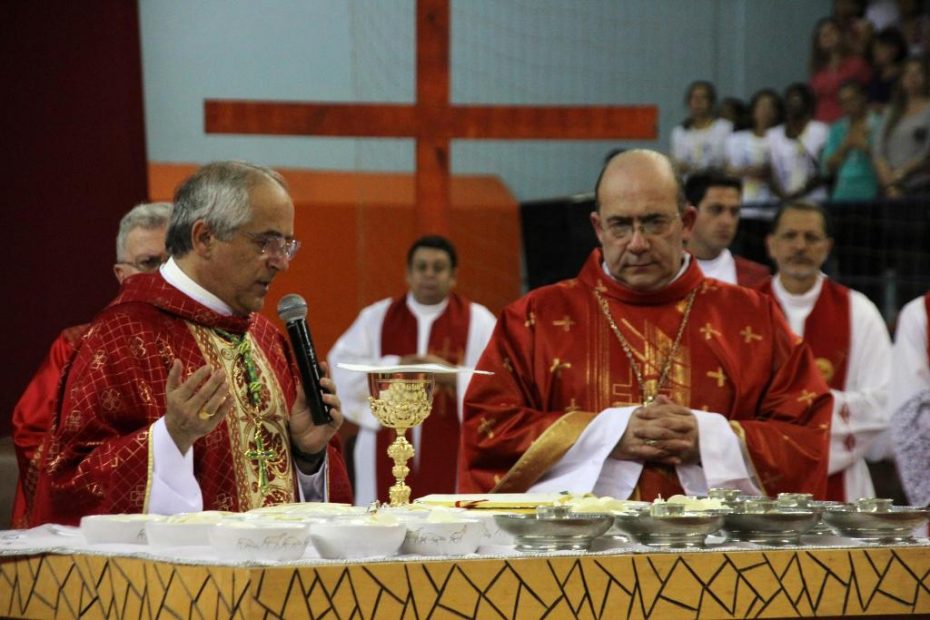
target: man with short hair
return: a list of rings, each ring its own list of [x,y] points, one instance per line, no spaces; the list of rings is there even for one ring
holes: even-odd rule
[[[143,512],[162,514],[208,510],[240,511],[302,499],[351,501],[351,490],[334,436],[343,418],[329,378],[321,380],[333,419],[329,424],[314,426],[290,349],[282,333],[258,312],[277,273],[286,269],[300,245],[293,237],[294,208],[283,178],[272,170],[243,162],[217,162],[201,167],[178,188],[165,244],[171,257],[157,272],[127,278],[117,298],[95,318],[66,376],[62,402],[56,410],[55,428],[46,438],[31,511],[32,523],[77,523],[82,515]]]
[[[510,491],[569,491],[648,500],[680,493],[703,494],[713,487],[729,487],[760,495],[799,490],[822,496],[825,489],[831,398],[806,345],[791,336],[773,300],[755,291],[706,278],[683,248],[682,239],[693,227],[696,212],[686,204],[680,184],[667,157],[653,151],[633,150],[613,157],[602,170],[596,186],[596,211],[590,215],[599,243],[577,278],[537,289],[505,308],[477,368],[493,371],[494,376],[475,375],[466,394],[459,489],[463,492]]]
[[[696,259],[705,276],[741,286],[758,287],[771,278],[769,270],[766,266],[732,254],[729,249],[738,230],[741,205],[742,183],[738,178],[725,175],[721,172],[713,170],[704,170],[689,176],[685,185],[685,193],[688,203],[696,208],[696,218],[687,243],[687,249]]]
[[[813,203],[793,202],[782,206],[776,216],[766,242],[769,254],[778,266],[777,274],[762,290],[775,298],[784,312],[791,329],[806,340],[814,353],[817,365],[833,393],[833,405],[827,498],[836,501],[854,501],[861,497],[874,497],[875,491],[865,458],[870,447],[889,426],[889,414],[886,407],[887,388],[890,378],[891,344],[887,329],[878,309],[865,295],[836,283],[820,271],[833,246],[828,215],[822,207]]]
[[[337,341],[328,357],[333,376],[342,396],[344,415],[359,426],[354,453],[356,502],[364,506],[376,499],[386,501],[388,488],[394,481],[386,451],[394,437],[393,430],[383,428],[371,412],[368,403],[368,389],[365,375],[338,369],[338,362],[390,365],[401,364],[435,363],[474,367],[489,338],[496,320],[489,310],[453,291],[457,273],[457,254],[451,242],[441,236],[425,236],[415,241],[407,252],[407,294],[385,299],[363,309],[353,324]],[[415,456],[407,482],[418,496],[434,493],[451,493],[455,490],[458,449],[460,438],[461,400],[470,378],[470,374],[440,375],[437,380],[432,411],[423,424],[412,429]]]
[[[27,502],[23,492],[23,481],[28,470],[33,467],[35,454],[51,424],[63,370],[71,359],[90,325],[83,324],[64,329],[52,344],[49,352],[14,408],[12,416],[13,435],[20,475],[13,507],[12,526],[26,527]],[[165,251],[165,235],[171,211],[171,202],[141,203],[124,215],[120,222],[116,239],[116,262],[112,270],[119,284],[134,274],[155,271],[167,258]]]

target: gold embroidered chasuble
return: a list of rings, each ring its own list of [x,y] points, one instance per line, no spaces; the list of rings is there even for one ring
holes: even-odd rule
[[[694,261],[681,277],[661,291],[643,295],[622,286],[603,274],[600,249],[593,252],[577,278],[536,290],[506,308],[478,367],[497,373],[492,377],[474,376],[465,400],[459,491],[524,491],[564,454],[594,415],[606,408],[641,403],[644,395],[634,372],[594,293],[595,289],[607,300],[608,308],[642,372],[647,392],[654,389],[682,320],[689,293],[697,289],[692,311],[661,393],[690,408],[720,413],[730,420],[766,492],[805,491],[821,496],[825,489],[831,398],[806,346],[793,337],[770,299],[754,291],[704,278]],[[645,499],[682,491],[673,470],[646,463],[637,491]],[[620,437],[603,439],[615,443]]]

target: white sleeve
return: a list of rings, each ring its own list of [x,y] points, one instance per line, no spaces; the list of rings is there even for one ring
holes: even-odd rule
[[[928,364],[928,348],[927,315],[924,298],[923,295],[905,305],[899,314],[892,355],[895,365],[895,371],[891,377],[888,404],[889,411],[894,412],[918,392],[930,388],[930,364]]]
[[[626,499],[633,493],[643,467],[643,462],[611,459],[609,455],[625,431],[630,417],[637,406],[609,408],[599,413],[584,430],[575,443],[543,476],[539,481],[530,488],[528,492],[555,492],[568,491],[580,493],[594,492],[599,495]]]
[[[368,403],[369,393],[366,374],[344,370],[337,367],[339,362],[362,364],[397,364],[400,356],[380,356],[381,332],[383,321],[391,300],[385,299],[364,309],[350,327],[337,341],[329,353],[327,359],[331,375],[341,402],[342,412],[346,419],[360,426],[373,430],[380,429],[380,424],[371,413]]]
[[[670,147],[672,158],[677,162],[687,162],[688,156],[686,141],[686,131],[680,124],[672,129],[670,140]]]
[[[891,351],[891,341],[884,322],[877,308],[862,294],[856,291],[850,291],[851,315],[851,338],[845,385],[845,391],[831,390],[834,400],[831,430],[831,441],[828,473],[833,474],[848,468],[862,459],[875,441],[889,426],[890,413],[887,407],[887,392],[890,379]]]
[[[326,485],[328,466],[328,453],[322,465],[316,473],[307,475],[301,472],[299,468],[294,467],[298,482],[299,498],[301,502],[307,501],[324,502],[329,500],[326,491]]]
[[[698,426],[700,465],[694,464],[677,466],[676,470],[683,489],[687,495],[705,495],[710,488],[735,488],[751,495],[761,495],[760,491],[743,450],[742,442],[733,430],[727,418],[721,414],[696,410],[692,410]]]
[[[476,303],[471,303],[470,312],[470,323],[463,364],[466,368],[475,368],[492,334],[496,324],[496,317],[485,307]],[[456,378],[457,383],[456,388],[458,412],[460,423],[462,418],[464,396],[472,377],[474,373],[459,373]]]
[[[194,475],[193,447],[183,456],[168,431],[163,417],[151,425],[152,442],[151,446],[153,465],[152,481],[148,505],[148,513],[168,515],[189,512],[199,512],[203,510],[203,499],[199,484]]]

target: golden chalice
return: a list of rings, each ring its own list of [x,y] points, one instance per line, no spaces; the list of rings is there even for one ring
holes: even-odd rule
[[[397,482],[389,488],[390,506],[401,506],[409,504],[411,488],[404,482],[410,470],[406,463],[414,456],[414,448],[405,436],[407,430],[422,423],[431,411],[434,385],[434,372],[369,372],[369,402],[372,413],[384,426],[395,430],[397,436],[387,450],[387,454],[393,461],[392,474]]]

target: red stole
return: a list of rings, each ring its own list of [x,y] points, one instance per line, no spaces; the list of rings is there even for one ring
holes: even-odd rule
[[[829,279],[824,279],[819,296],[805,322],[804,339],[810,346],[815,358],[816,365],[830,388],[841,391],[845,390],[845,386],[851,342],[851,313],[849,289]],[[848,501],[845,494],[844,473],[840,471],[828,476],[827,487],[827,499],[835,501]],[[771,294],[770,283],[764,291]],[[844,408],[839,415],[849,415]]]
[[[416,467],[411,461],[411,471],[407,478],[407,483],[416,497],[434,493],[452,493],[455,489],[460,430],[455,389],[437,387],[434,391],[433,407],[423,426]],[[455,365],[461,364],[464,358],[470,323],[470,301],[452,292],[449,297],[446,309],[432,324],[428,344],[428,353],[439,357]],[[408,355],[417,353],[418,322],[416,316],[408,309],[405,295],[395,300],[387,310],[382,327],[381,355]],[[377,492],[380,501],[386,501],[388,489],[395,481],[386,454],[387,448],[396,436],[394,429],[382,428],[378,433],[375,459]]]

